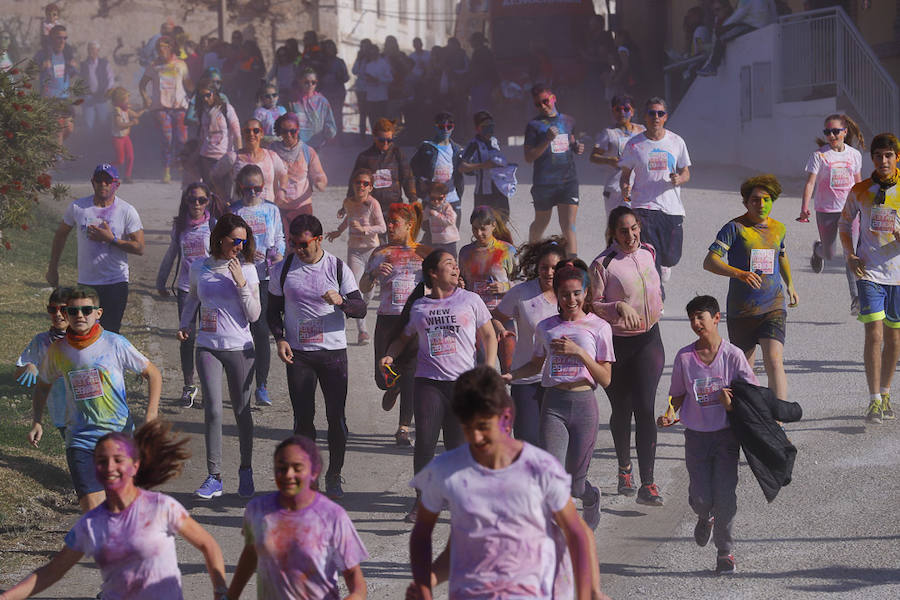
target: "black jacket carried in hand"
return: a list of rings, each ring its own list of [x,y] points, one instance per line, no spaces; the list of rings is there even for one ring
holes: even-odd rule
[[[802,417],[802,408],[798,403],[779,400],[770,389],[736,380],[731,386],[733,393],[732,410],[727,413],[731,429],[740,443],[750,467],[768,502],[772,502],[782,487],[790,483],[797,450],[776,421],[789,422],[799,421]]]

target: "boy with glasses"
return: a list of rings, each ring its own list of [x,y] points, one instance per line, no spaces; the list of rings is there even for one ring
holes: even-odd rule
[[[52,385],[58,378],[64,378],[66,399],[66,457],[81,510],[86,513],[104,501],[103,485],[96,480],[93,459],[94,448],[99,438],[110,432],[131,431],[133,423],[126,397],[125,371],[139,373],[148,383],[147,422],[157,418],[162,381],[159,370],[127,340],[118,334],[104,330],[98,321],[103,314],[98,293],[90,287],[78,285],[69,292],[66,302],[66,311],[69,325],[64,339],[58,339],[51,344],[39,368],[39,380],[33,396],[33,423],[27,439],[36,448],[43,436],[42,415]]]
[[[58,287],[58,264],[70,231],[77,227],[77,251],[78,283],[95,288],[105,309],[100,323],[107,331],[118,333],[127,303],[129,277],[128,254],[142,255],[144,250],[144,233],[140,218],[134,207],[116,195],[120,180],[117,169],[112,165],[104,163],[95,168],[91,181],[94,191],[93,195],[74,200],[68,207],[54,236],[46,279],[51,286]]]
[[[536,216],[529,229],[529,241],[533,243],[541,239],[550,220],[553,207],[556,206],[561,231],[566,240],[566,250],[569,256],[577,255],[576,221],[579,199],[579,189],[574,157],[583,153],[585,145],[576,140],[574,134],[575,121],[573,117],[559,113],[556,107],[557,98],[548,85],[538,84],[531,89],[532,100],[540,113],[526,125],[524,146],[525,162],[534,163],[533,180],[531,191]]]

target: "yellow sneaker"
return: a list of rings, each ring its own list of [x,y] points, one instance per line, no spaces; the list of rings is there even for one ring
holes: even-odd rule
[[[896,418],[894,412],[890,403],[890,392],[886,393],[881,393],[881,400],[882,418],[888,420],[892,420]]]

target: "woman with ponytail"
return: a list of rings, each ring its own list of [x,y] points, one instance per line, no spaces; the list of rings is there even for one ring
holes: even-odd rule
[[[399,428],[395,434],[397,445],[410,446],[409,429],[413,416],[413,386],[416,361],[415,348],[407,347],[397,358],[393,367],[396,377],[388,371],[390,386],[383,370],[378,367],[378,362],[385,353],[389,344],[402,330],[402,326],[398,326],[403,308],[413,290],[422,280],[422,261],[432,250],[416,242],[422,221],[422,208],[420,203],[407,204],[395,203],[389,207],[387,225],[388,243],[374,249],[359,282],[360,291],[369,294],[377,281],[380,287],[380,297],[374,336],[375,362],[375,380],[378,388],[385,391],[382,400],[382,408],[386,411],[392,410],[399,394],[400,402]]]
[[[864,147],[864,138],[857,124],[845,114],[832,114],[825,118],[824,129],[825,140],[816,138],[816,143],[819,147],[810,157],[806,166],[807,180],[803,191],[800,215],[797,220],[801,222],[808,222],[810,214],[809,206],[811,198],[815,198],[816,221],[820,239],[814,242],[810,263],[814,273],[822,273],[826,261],[834,258],[838,249],[838,222],[850,189],[861,180],[862,154],[853,146]],[[854,276],[845,263],[845,270],[851,297],[850,314],[858,315],[859,301]],[[859,236],[859,219],[853,222],[853,241],[854,247]]]
[[[47,564],[30,574],[12,589],[0,596],[0,600],[20,600],[41,592],[55,583],[86,554],[97,562],[103,579],[101,596],[107,600],[134,600],[183,599],[183,595],[174,539],[176,532],[203,553],[217,600],[227,597],[222,552],[213,537],[191,517],[179,502],[167,495],[149,490],[179,475],[184,461],[189,457],[187,438],[175,439],[168,423],[153,419],[141,427],[133,436],[118,432],[110,433],[100,438],[94,450],[94,466],[97,479],[104,487],[107,500],[80,518],[65,537],[65,546]]]

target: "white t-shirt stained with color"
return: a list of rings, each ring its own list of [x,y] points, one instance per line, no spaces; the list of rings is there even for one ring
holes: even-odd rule
[[[516,369],[530,361],[533,355],[535,330],[538,323],[558,313],[557,305],[547,300],[540,288],[540,283],[536,278],[519,284],[511,288],[502,298],[496,310],[502,314],[514,318],[516,325],[516,343],[512,361],[512,369]],[[541,374],[537,374],[530,377],[513,380],[512,385],[536,383],[541,380]]]
[[[512,464],[502,469],[488,469],[474,460],[467,444],[439,455],[414,477],[409,485],[421,491],[422,506],[430,512],[440,513],[444,505],[449,505],[451,523],[449,597],[455,600],[532,599],[552,600],[560,563],[552,533],[554,514],[562,510],[569,501],[571,479],[556,459],[546,452],[524,442],[522,452]]]
[[[93,196],[87,196],[73,201],[66,210],[63,216],[63,222],[77,231],[77,251],[78,283],[86,285],[105,285],[129,281],[128,254],[117,247],[107,243],[90,240],[87,235],[88,225],[98,226],[105,221],[111,230],[119,239],[143,229],[139,215],[133,206],[116,196],[109,206],[103,207],[95,206]]]
[[[292,349],[303,351],[345,349],[347,345],[345,330],[345,315],[341,308],[327,303],[321,297],[329,290],[335,290],[345,297],[358,289],[357,282],[347,264],[343,263],[342,284],[338,284],[337,271],[338,259],[325,250],[321,259],[313,264],[307,264],[295,256],[291,261],[290,268],[285,281],[285,289],[281,289],[281,275],[286,259],[273,266],[269,282],[269,292],[277,296],[284,296],[284,328],[286,339]]]
[[[631,194],[631,208],[638,209],[658,210],[671,215],[685,215],[680,186],[674,186],[670,179],[671,174],[691,165],[690,159],[686,145],[681,137],[670,131],[666,131],[664,137],[656,142],[646,137],[646,132],[636,135],[627,143],[619,163],[620,167],[632,169],[634,178]]]
[[[245,311],[241,296],[259,294],[257,271],[253,264],[242,263],[242,271],[246,284],[239,289],[236,285],[225,260],[210,258],[193,262],[190,273],[190,293],[196,295],[200,302],[199,317],[199,329],[197,333],[197,343],[199,347],[217,350],[237,350],[253,348],[253,342],[249,320]],[[187,329],[193,327],[194,319],[192,310],[183,310],[181,327]]]
[[[596,383],[584,363],[576,356],[553,353],[550,347],[551,341],[565,336],[584,349],[598,362],[615,362],[611,325],[591,312],[576,321],[565,321],[557,314],[540,322],[535,332],[534,356],[545,357],[541,380],[543,387],[552,387],[564,383],[575,383],[583,380],[595,388]]]
[[[438,300],[427,297],[416,299],[411,308],[409,322],[404,330],[404,335],[418,334],[417,370],[414,376],[440,381],[455,381],[461,374],[475,367],[476,330],[490,321],[491,316],[481,297],[473,292],[457,288],[451,296]]]
[[[816,212],[833,213],[842,212],[848,193],[855,183],[855,176],[861,173],[862,157],[859,151],[846,144],[842,152],[838,152],[826,145],[821,147],[809,157],[805,171],[816,175],[814,194],[814,204]]]

